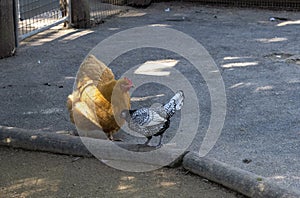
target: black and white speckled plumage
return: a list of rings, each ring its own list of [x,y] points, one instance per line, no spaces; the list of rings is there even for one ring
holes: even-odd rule
[[[183,91],[178,91],[170,100],[168,103],[159,107],[142,108],[140,109],[127,111],[127,110],[122,111],[121,117],[125,119],[128,124],[128,127],[132,130],[143,135],[148,138],[147,142],[144,144],[148,144],[152,136],[160,136],[160,140],[158,146],[161,144],[162,135],[169,127],[170,123],[170,119],[178,109],[179,111],[183,105],[184,97]]]

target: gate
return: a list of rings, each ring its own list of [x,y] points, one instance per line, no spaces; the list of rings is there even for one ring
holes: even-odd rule
[[[66,21],[68,17],[66,13],[67,13],[67,0],[15,0],[17,6],[18,28],[18,37],[20,41],[32,35],[50,28],[59,24]]]
[[[68,20],[70,21],[68,12],[70,14],[71,6],[69,9],[69,2],[74,3],[74,10],[79,9],[75,12],[86,12],[82,15],[87,17],[79,20],[83,21],[87,19],[92,21],[86,22],[89,24],[94,24],[101,23],[103,19],[112,15],[119,13],[126,8],[121,5],[125,5],[127,0],[84,0],[80,1],[66,0],[14,0],[17,7],[17,13],[18,39],[22,40],[35,34],[50,28]],[[82,7],[80,7],[81,3],[86,3],[86,10]]]

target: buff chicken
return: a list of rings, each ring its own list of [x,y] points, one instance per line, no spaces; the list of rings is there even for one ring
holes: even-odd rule
[[[92,130],[102,130],[110,140],[114,140],[113,134],[118,131],[125,121],[119,117],[122,110],[126,109],[130,109],[130,96],[129,91],[133,84],[131,80],[125,77],[118,80],[116,80],[111,69],[107,67],[104,63],[100,61],[93,55],[89,55],[82,64],[77,74],[76,82],[75,84],[73,93],[67,97],[67,105],[70,115],[71,122],[74,123],[81,134],[88,136],[88,132]]]

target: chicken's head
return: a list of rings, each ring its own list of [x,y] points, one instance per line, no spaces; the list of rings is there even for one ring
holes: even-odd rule
[[[119,80],[119,84],[122,91],[127,92],[134,86],[131,80],[126,77],[123,77],[125,78]]]

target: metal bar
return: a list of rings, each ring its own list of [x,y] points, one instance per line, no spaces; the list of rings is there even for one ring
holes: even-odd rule
[[[41,32],[51,28],[64,22],[67,21],[68,17],[69,16],[67,16],[63,17],[64,18],[58,20],[52,24],[32,31],[24,34],[20,36],[19,35],[19,39],[20,41],[25,39],[26,38],[27,38]]]
[[[19,37],[18,28],[18,15],[19,9],[18,11],[18,6],[17,1],[19,0],[13,0],[13,10],[14,14],[13,12],[14,16],[14,25],[15,41],[15,46],[17,47],[19,46],[19,42],[18,35]]]

